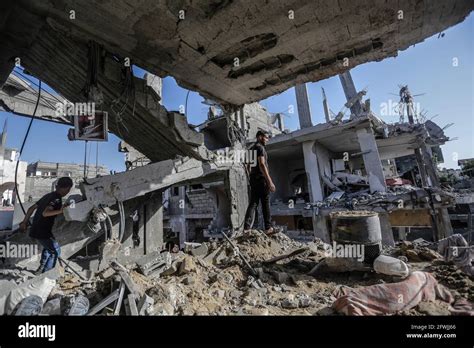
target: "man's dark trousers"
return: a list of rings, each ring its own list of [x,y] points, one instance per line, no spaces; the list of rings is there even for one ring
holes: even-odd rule
[[[255,215],[259,202],[261,202],[264,221],[265,229],[271,228],[270,203],[270,192],[267,184],[265,178],[251,178],[250,181],[251,191],[250,200],[248,208],[246,212],[244,228],[246,230],[250,229],[253,225],[255,219]]]
[[[55,267],[58,258],[61,252],[59,244],[56,240],[52,238],[46,239],[36,239],[43,247],[40,263],[40,269],[42,272],[46,272],[51,269]]]

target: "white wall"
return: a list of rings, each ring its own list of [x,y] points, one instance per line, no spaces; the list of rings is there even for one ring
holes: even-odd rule
[[[17,162],[8,158],[3,158],[3,161],[1,163],[1,167],[3,170],[3,174],[0,178],[0,184],[11,182],[15,182],[15,168]],[[17,179],[19,194],[21,199],[23,199],[25,191],[26,175],[27,162],[23,161],[20,161],[18,169],[18,174]],[[14,158],[14,155],[11,157]]]

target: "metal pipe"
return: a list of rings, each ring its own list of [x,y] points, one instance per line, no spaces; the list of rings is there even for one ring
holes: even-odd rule
[[[250,264],[244,256],[240,251],[233,243],[230,239],[225,233],[226,232],[221,231],[221,232],[226,239],[230,244],[232,247],[238,254],[243,261],[246,266],[250,269],[252,274],[255,276],[259,275],[258,274],[255,270]]]

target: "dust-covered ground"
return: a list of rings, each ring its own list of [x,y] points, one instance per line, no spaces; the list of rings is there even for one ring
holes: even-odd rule
[[[400,281],[398,278],[378,274],[371,270],[362,272],[323,273],[315,277],[307,274],[325,257],[323,243],[319,240],[309,243],[301,243],[293,240],[281,233],[271,236],[265,236],[262,232],[254,230],[248,234],[235,236],[231,241],[238,248],[238,252],[225,240],[205,242],[206,253],[197,257],[183,251],[173,255],[172,267],[166,272],[156,276],[143,276],[138,269],[131,269],[130,274],[142,294],[146,294],[154,300],[153,306],[146,312],[150,315],[340,315],[330,307],[336,299],[333,294],[337,287],[343,285],[355,288]],[[428,247],[415,245],[409,242],[403,242],[396,247],[386,249],[383,253],[406,260],[412,270],[421,270],[430,272],[457,297],[462,297],[473,302],[473,280],[452,265],[445,263],[440,255]],[[416,308],[393,314],[406,315],[449,315],[449,304],[439,301],[421,302]],[[94,285],[87,292],[92,304],[109,294],[119,278],[98,276]],[[75,278],[71,276],[67,282],[65,277],[58,287],[63,291],[69,291],[66,286]],[[275,257],[288,254],[296,250],[296,255],[279,260],[271,260]],[[249,268],[239,255],[239,252],[249,261]],[[79,281],[76,289],[82,288]]]

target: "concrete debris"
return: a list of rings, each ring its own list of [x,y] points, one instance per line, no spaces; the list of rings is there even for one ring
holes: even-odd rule
[[[207,255],[209,250],[206,244],[203,244],[199,246],[191,249],[190,251],[191,255],[196,256],[205,256]]]
[[[436,197],[440,205],[448,205],[454,202],[454,195],[440,189],[430,189],[430,191],[409,185],[404,185],[388,188],[387,192],[379,192],[371,193],[366,189],[360,189],[358,184],[354,189],[346,188],[345,195],[331,195],[321,202],[310,203],[306,205],[306,209],[321,208],[375,209],[382,211],[390,212],[402,207],[429,207],[432,197]]]
[[[444,264],[432,264],[426,267],[426,271],[431,272],[436,278],[440,283],[451,289],[454,294],[471,302],[474,302],[474,282],[473,278],[469,276],[461,270],[454,265]]]
[[[54,270],[44,273],[40,276],[32,278],[22,283],[15,287],[3,289],[0,289],[0,315],[5,314],[9,315],[13,312],[16,306],[26,298],[34,295],[40,297],[44,303],[55,286],[57,277],[57,271],[53,269]]]
[[[110,294],[104,299],[90,310],[88,313],[88,316],[97,314],[107,306],[116,301],[119,297],[120,290],[118,289],[116,290]]]
[[[148,295],[144,295],[140,300],[137,310],[138,310],[138,314],[141,315],[149,314],[153,313],[152,310],[151,310],[154,303],[154,302],[153,298],[149,297]]]
[[[175,274],[178,270],[180,263],[180,261],[176,260],[167,268],[167,269],[162,272],[161,271],[161,276],[167,276]]]
[[[126,309],[128,309],[128,315],[133,315],[137,316],[139,313],[137,308],[136,299],[134,295],[133,294],[129,294],[127,299],[126,300]]]
[[[62,252],[56,268],[37,277],[38,251],[0,258],[0,314],[33,315],[334,315],[383,315],[412,311],[422,314],[468,313],[473,294],[472,231],[474,208],[473,182],[468,158],[457,179],[439,176],[438,164],[444,161],[440,146],[450,140],[445,131],[422,113],[413,115],[415,102],[407,86],[400,86],[400,122],[389,125],[372,112],[366,90],[358,91],[348,69],[341,71],[341,61],[351,58],[351,68],[368,61],[379,61],[464,20],[474,7],[471,0],[455,0],[441,4],[404,0],[397,1],[405,14],[405,25],[393,25],[397,10],[387,1],[339,2],[292,1],[291,22],[281,15],[290,9],[282,2],[255,4],[251,1],[167,1],[144,7],[125,0],[116,0],[117,6],[103,6],[99,0],[75,6],[79,20],[73,23],[67,17],[70,0],[43,1],[22,0],[2,7],[1,21],[7,49],[0,52],[0,110],[70,125],[74,117],[56,115],[54,97],[39,94],[36,106],[31,103],[38,91],[14,69],[12,57],[21,57],[22,69],[55,89],[55,93],[70,104],[97,104],[102,125],[96,120],[86,127],[113,133],[122,138],[118,150],[126,153],[126,171],[107,174],[105,167],[90,178],[91,165],[76,175],[79,165],[39,162],[24,167],[20,179],[11,159],[2,174],[2,192],[9,194],[12,181],[7,172],[14,172],[16,193],[2,202],[9,220],[6,233],[0,233],[0,247],[31,245],[30,235],[22,232],[29,223],[15,206],[21,196],[33,211],[42,182],[49,193],[54,180],[63,175],[73,179],[75,192],[68,197],[63,216],[56,218],[53,229]],[[259,166],[255,151],[248,148],[259,130],[268,133],[265,160],[275,185],[264,220],[257,214],[253,231],[242,233],[248,202],[249,167]],[[163,77],[172,75],[178,84],[200,93],[209,107],[208,120],[198,126],[188,123],[189,110],[167,111],[162,102]],[[325,123],[313,125],[306,82],[323,80],[338,73],[347,100],[341,112],[332,115],[323,89]],[[257,102],[295,86],[300,128],[292,132],[284,127],[284,112],[271,113]],[[4,129],[0,138],[0,157],[13,159],[18,152],[3,147],[7,135]],[[454,218],[467,223],[467,236],[453,234]],[[432,242],[412,236],[412,230],[430,228]],[[182,3],[190,14],[183,25],[174,18]],[[268,225],[268,209],[275,234],[267,235],[257,226]],[[143,78],[134,75],[130,60],[147,72]],[[409,303],[396,302],[396,290],[401,288]],[[466,204],[468,209],[453,215],[447,210]],[[77,57],[87,59],[78,65]]]
[[[364,272],[365,271],[370,271],[371,267],[353,258],[326,258],[316,265],[309,273],[311,275],[316,275],[324,273],[340,273],[358,271]]]
[[[426,246],[422,246],[422,243],[416,243],[408,241],[402,241],[399,245],[399,255],[405,256],[409,261],[414,262],[430,261],[437,260],[441,260],[442,256],[435,251]]]
[[[196,265],[194,262],[193,258],[189,256],[186,256],[182,261],[180,264],[179,271],[178,275],[184,275],[192,272],[196,272]]]
[[[438,244],[419,239],[412,242],[404,241],[387,249],[371,264],[352,258],[330,257],[325,253],[329,245],[316,238],[311,244],[298,242],[281,233],[268,237],[256,229],[245,235],[237,234],[231,238],[233,248],[227,240],[213,240],[189,247],[186,253],[153,252],[126,267],[115,260],[102,271],[95,274],[88,283],[71,272],[60,275],[41,296],[42,300],[41,309],[30,311],[44,315],[132,315],[280,315],[295,314],[299,315],[372,314],[382,315],[396,312],[420,315],[466,314],[472,301],[474,285],[471,278],[435,252]],[[340,286],[355,288],[361,293],[373,287],[407,287],[407,297],[415,288],[403,285],[414,274],[423,275],[440,283],[446,296],[440,299],[425,295],[408,307],[387,308],[373,312],[370,295],[356,301],[363,307],[347,307],[344,299],[357,290],[349,290],[335,303]],[[8,306],[10,314],[27,297],[33,295],[28,292]],[[15,277],[21,276],[21,270],[4,272],[13,278],[7,281],[15,287]],[[158,274],[147,272],[163,264],[162,269]],[[417,255],[417,261],[413,263],[411,255]],[[384,299],[388,299],[391,292],[387,290]],[[200,249],[199,253],[192,255],[194,249]],[[235,253],[236,247],[244,258]],[[251,267],[246,266],[245,258]]]
[[[298,302],[293,294],[289,294],[287,298],[283,299],[281,303],[282,308],[289,309],[294,309],[298,308]]]

